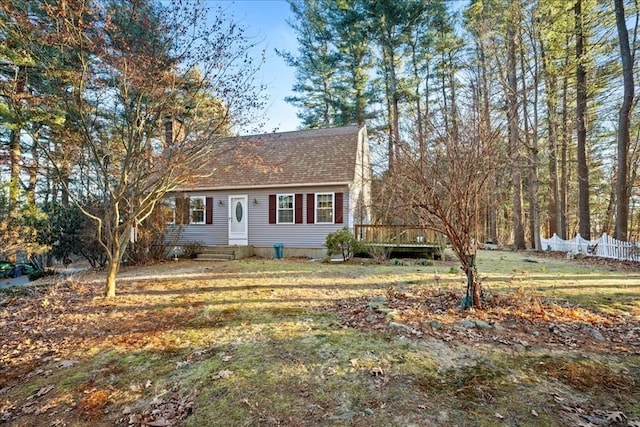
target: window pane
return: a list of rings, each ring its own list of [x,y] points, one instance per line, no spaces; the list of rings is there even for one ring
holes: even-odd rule
[[[333,223],[333,194],[318,194],[316,198],[316,223]]]
[[[293,206],[294,208],[294,200],[293,195],[278,195],[278,223],[293,223],[294,219]]]
[[[197,210],[204,209],[204,202],[202,198],[192,198],[190,199],[191,209],[193,210]]]
[[[331,209],[321,209],[317,211],[317,223],[329,223],[333,222],[333,210]]]
[[[204,212],[202,211],[192,211],[192,222],[195,223],[200,223],[204,222]]]
[[[321,195],[317,195],[317,207],[320,208],[332,208],[332,195],[330,194],[325,194]]]
[[[293,223],[293,211],[291,210],[282,210],[280,211],[279,212],[279,222],[282,223]]]
[[[279,196],[279,208],[282,209],[292,209],[293,207],[293,196],[291,195],[288,195],[284,196]]]
[[[200,197],[195,198],[190,198],[190,207],[191,223],[205,223],[205,203],[204,198]]]

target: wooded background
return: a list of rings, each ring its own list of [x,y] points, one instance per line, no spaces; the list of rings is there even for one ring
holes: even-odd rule
[[[621,240],[636,239],[640,233],[640,201],[636,183],[640,161],[640,122],[635,95],[640,7],[637,0],[447,1],[289,0],[294,16],[290,23],[300,46],[296,52],[277,51],[296,72],[295,95],[287,99],[298,108],[303,129],[358,124],[368,128],[375,159],[376,221],[382,223],[418,222],[456,230],[459,225],[476,240],[540,249],[540,236],[572,237],[577,232],[587,239],[605,232]],[[119,263],[131,228],[161,205],[165,194],[197,172],[219,136],[252,119],[264,104],[260,88],[253,79],[258,65],[247,54],[255,44],[245,37],[244,30],[221,12],[212,20],[204,2],[133,0],[6,0],[0,8],[0,234],[4,256],[21,249],[31,254],[52,251],[62,260],[82,227],[79,211],[94,227],[85,250],[100,246],[110,262]]]
[[[520,247],[540,248],[540,236],[573,237],[578,231],[585,239],[606,232],[622,240],[636,239],[640,231],[640,214],[637,188],[640,130],[634,87],[638,79],[638,1],[550,0],[527,1],[507,0],[438,1],[290,0],[295,17],[290,24],[297,34],[300,49],[296,52],[279,52],[297,72],[296,95],[288,100],[298,107],[304,126],[319,127],[356,123],[368,125],[370,137],[377,145],[377,177],[384,182],[406,172],[395,167],[406,157],[416,158],[433,151],[449,140],[460,141],[461,128],[475,128],[475,134],[490,135],[497,147],[492,153],[495,166],[481,200],[480,239]],[[400,199],[378,207],[381,222],[406,222],[406,214]],[[379,184],[390,191],[394,186]]]

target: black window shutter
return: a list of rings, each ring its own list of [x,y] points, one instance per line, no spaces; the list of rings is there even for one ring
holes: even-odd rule
[[[206,197],[206,224],[213,224],[213,197]]]
[[[295,218],[295,224],[302,224],[303,222],[303,194],[295,194],[295,214],[294,212]]]
[[[341,193],[335,193],[334,199],[335,205],[334,209],[335,211],[335,223],[338,224],[342,224],[343,222],[343,193],[339,192]]]
[[[276,222],[276,196],[276,194],[269,195],[269,224],[275,224]]]
[[[310,224],[314,224],[315,222],[315,194],[313,193],[308,193],[307,196],[307,223]]]

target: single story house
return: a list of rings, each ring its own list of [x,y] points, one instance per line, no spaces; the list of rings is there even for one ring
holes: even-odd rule
[[[370,220],[371,172],[369,149],[366,128],[348,126],[336,128],[318,129],[224,138],[218,142],[210,161],[211,174],[195,178],[189,185],[179,189],[172,196],[174,225],[170,226],[168,236],[174,235],[176,247],[192,242],[202,242],[207,249],[229,247],[246,247],[242,253],[272,258],[274,252],[274,244],[284,244],[284,256],[322,257],[326,255],[325,239],[328,234],[346,227],[352,230],[355,224],[368,224]]]

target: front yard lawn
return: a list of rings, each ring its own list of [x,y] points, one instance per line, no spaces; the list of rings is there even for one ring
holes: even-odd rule
[[[179,261],[144,267],[127,267],[120,273],[116,299],[102,299],[103,274],[90,271],[66,278],[45,278],[30,286],[6,289],[0,292],[0,421],[9,425],[238,426],[493,426],[638,425],[640,414],[640,269],[637,265],[509,252],[488,251],[479,253],[478,268],[483,281],[486,310],[461,311],[465,279],[453,261],[440,261],[428,267],[412,261],[378,266],[366,260],[327,264],[305,260],[249,260],[214,263]]]

